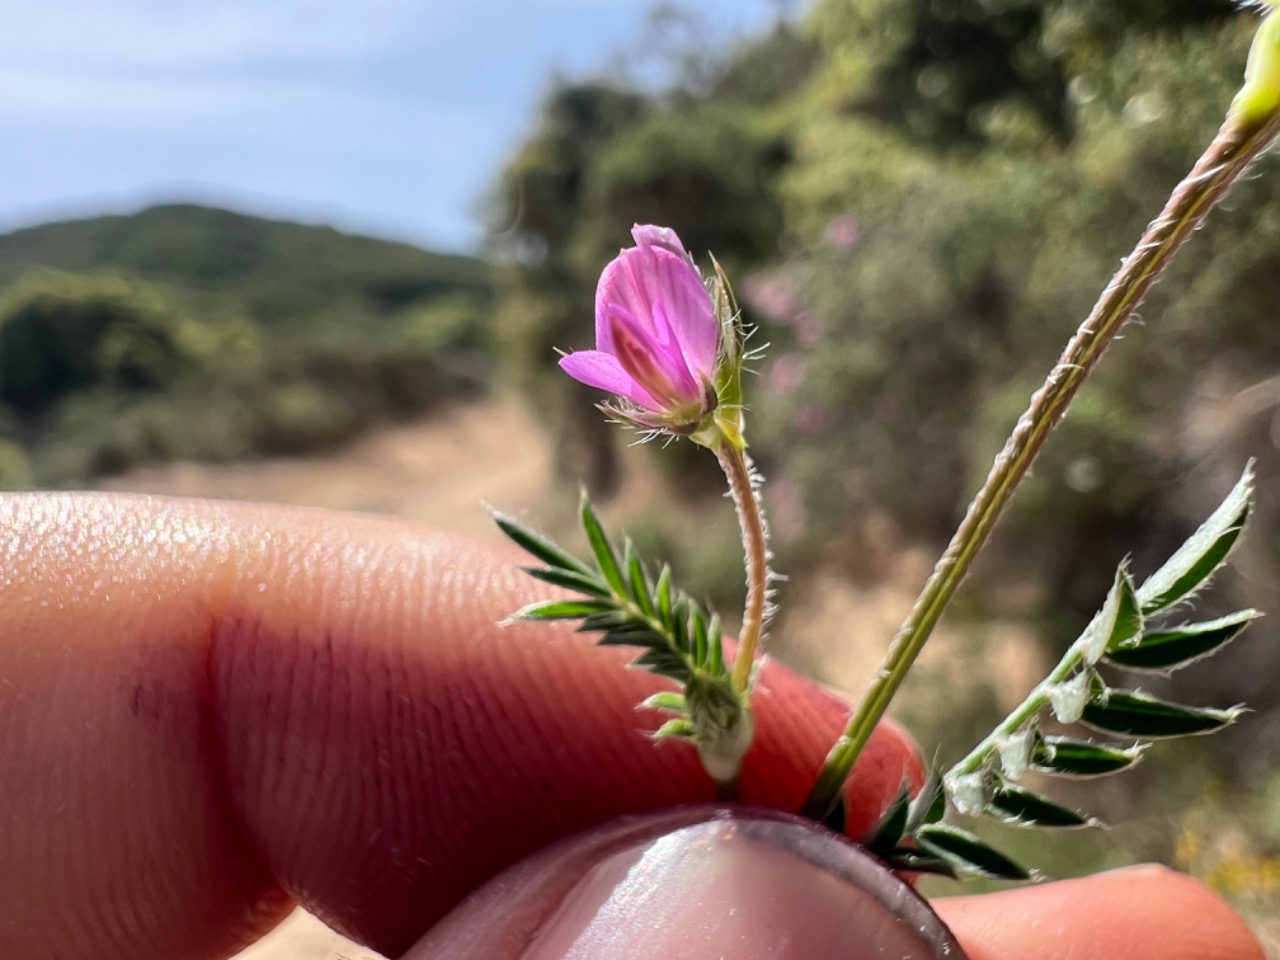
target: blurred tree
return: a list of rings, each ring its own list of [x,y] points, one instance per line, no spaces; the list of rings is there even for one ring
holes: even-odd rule
[[[100,387],[128,390],[157,390],[167,387],[192,370],[205,343],[204,332],[159,289],[109,274],[84,277],[52,271],[33,271],[0,297],[0,402],[28,416],[39,416],[76,391]]]

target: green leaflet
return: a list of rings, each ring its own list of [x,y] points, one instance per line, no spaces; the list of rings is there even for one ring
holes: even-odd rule
[[[1145,746],[1120,747],[1058,736],[1046,736],[1037,745],[1032,758],[1032,768],[1042,773],[1078,778],[1087,778],[1107,775],[1127,768],[1137,762],[1145,750]]]
[[[655,604],[649,579],[632,541],[628,537],[625,542],[624,559],[628,577],[629,595],[636,602],[644,616],[651,618],[655,616]]]
[[[1172,671],[1213,653],[1233,639],[1261,614],[1252,609],[1240,611],[1214,620],[1144,633],[1133,642],[1110,650],[1105,658],[1110,662],[1129,669]]]
[[[542,621],[589,618],[595,616],[608,616],[614,612],[614,608],[606,601],[578,600],[536,602],[526,606],[511,615],[511,620]]]
[[[1143,617],[1132,580],[1125,565],[1123,564],[1117,569],[1114,583],[1099,614],[1090,625],[1082,639],[1085,649],[1085,663],[1094,665],[1106,652],[1141,634],[1143,627]]]
[[[1249,462],[1241,478],[1222,503],[1182,547],[1143,584],[1137,593],[1143,612],[1149,615],[1193,596],[1225,561],[1236,542],[1250,511],[1254,487],[1253,461]]]
[[[529,553],[553,568],[560,568],[573,571],[590,577],[594,572],[585,564],[544,536],[520,524],[511,518],[499,513],[494,513],[493,518],[503,533]]]
[[[910,803],[910,793],[909,784],[904,781],[895,800],[881,818],[879,822],[865,841],[865,846],[873,852],[891,850],[897,846],[907,828]]]
[[[939,857],[963,872],[974,873],[995,879],[1020,881],[1030,879],[1030,874],[1016,862],[1002,854],[971,833],[948,824],[935,824],[923,827],[916,833],[915,839],[926,851]]]
[[[580,520],[592,552],[596,560],[600,573],[618,597],[628,597],[627,587],[620,570],[615,552],[589,499],[584,492],[580,502]]]
[[[592,596],[604,598],[611,596],[611,592],[608,587],[598,576],[560,568],[547,568],[525,567],[523,570],[533,578],[576,592]]]
[[[1223,710],[1193,707],[1160,700],[1140,692],[1108,689],[1085,706],[1082,723],[1104,732],[1146,739],[1165,738],[1213,732],[1233,722],[1239,714],[1239,709]]]
[[[1092,819],[1022,788],[1007,784],[995,790],[987,810],[1006,823],[1023,827],[1074,828],[1093,825]]]

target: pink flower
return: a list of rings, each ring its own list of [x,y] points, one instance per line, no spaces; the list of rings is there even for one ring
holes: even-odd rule
[[[637,224],[631,231],[637,246],[625,249],[603,271],[596,293],[596,349],[571,353],[562,358],[559,365],[573,378],[630,401],[642,416],[629,418],[645,426],[692,427],[702,421],[716,406],[714,386],[721,332],[712,301],[699,272],[672,229]]]

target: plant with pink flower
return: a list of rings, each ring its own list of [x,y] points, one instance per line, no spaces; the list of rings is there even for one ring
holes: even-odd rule
[[[571,376],[620,398],[602,406],[617,419],[655,432],[688,436],[713,451],[725,471],[743,533],[746,593],[736,653],[725,648],[719,617],[674,586],[669,565],[652,574],[631,540],[611,541],[584,494],[580,515],[593,560],[585,562],[507,517],[497,518],[504,532],[545,566],[528,568],[531,575],[571,594],[525,606],[512,619],[579,621],[581,631],[601,634],[600,644],[638,648],[634,662],[677,684],[647,697],[641,706],[670,715],[652,736],[691,742],[722,799],[737,798],[742,764],[755,731],[751,699],[757,658],[772,611],[770,557],[760,483],[745,449],[742,387],[745,337],[730,286],[718,265],[709,284],[672,230],[638,225],[632,231],[636,244],[605,267],[596,298],[596,349],[567,355],[560,364]],[[915,872],[970,873],[1005,879],[1030,879],[1031,873],[951,820],[951,815],[987,816],[1022,827],[1084,827],[1094,820],[1018,784],[1025,773],[1092,777],[1131,767],[1152,740],[1211,732],[1232,724],[1243,711],[1164,702],[1139,689],[1113,688],[1103,666],[1167,673],[1209,655],[1243,631],[1259,614],[1248,609],[1196,624],[1180,613],[1226,561],[1252,507],[1254,478],[1251,464],[1221,505],[1165,563],[1141,583],[1122,561],[1103,605],[1045,679],[985,738],[948,771],[935,770],[922,789],[904,782],[894,804],[863,843],[887,862]],[[1177,251],[1250,164],[1280,138],[1280,69],[1270,65],[1280,27],[1280,0],[1273,0],[1244,90],[1219,134],[1140,240],[1031,401],[821,767],[800,812],[816,821],[842,823],[842,792],[857,760],[979,551],[1076,393]],[[1048,720],[1065,727],[1081,722],[1110,741],[1042,734]]]
[[[635,225],[631,232],[637,246],[622,250],[601,274],[596,293],[596,349],[571,352],[562,358],[559,365],[573,378],[616,395],[620,401],[603,405],[603,409],[618,420],[648,430],[689,436],[709,447],[717,440],[716,413],[725,399],[723,391],[738,379],[731,368],[739,352],[726,339],[734,340],[733,317],[724,317],[694,262],[673,230],[651,225]]]

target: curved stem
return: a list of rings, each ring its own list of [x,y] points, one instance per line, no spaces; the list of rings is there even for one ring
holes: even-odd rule
[[[765,624],[770,614],[768,596],[770,578],[767,524],[764,517],[752,464],[744,450],[734,443],[722,440],[715,448],[716,455],[727,477],[743,534],[747,590],[738,649],[732,672],[732,688],[739,694],[745,693],[750,685],[753,664],[762,640]]]
[[[833,807],[854,764],[977,554],[1046,440],[1061,419],[1073,397],[1176,253],[1245,170],[1280,135],[1280,110],[1261,118],[1230,117],[1197,163],[1172,194],[1160,216],[1150,224],[1060,358],[1018,423],[908,616],[894,638],[883,663],[836,744],[832,747],[804,808],[805,814],[821,821]]]

